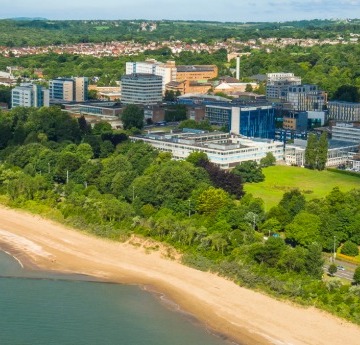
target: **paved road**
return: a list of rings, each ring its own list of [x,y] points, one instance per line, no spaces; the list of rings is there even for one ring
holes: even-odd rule
[[[357,267],[356,265],[336,260],[335,263],[338,266],[342,266],[346,270],[342,270],[338,269],[334,276],[351,281],[353,280],[353,278],[354,272]],[[324,272],[328,273],[328,269],[330,265],[330,263],[326,263],[324,266]]]

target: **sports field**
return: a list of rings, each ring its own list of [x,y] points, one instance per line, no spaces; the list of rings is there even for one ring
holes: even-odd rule
[[[248,184],[245,184],[244,188],[247,193],[251,193],[255,197],[259,197],[264,200],[266,210],[268,210],[273,206],[277,205],[284,193],[292,189],[297,188],[302,192],[308,200],[316,198],[321,198],[327,195],[334,187],[338,186],[341,191],[347,191],[356,188],[360,188],[360,177],[350,176],[329,171],[315,171],[299,167],[281,166],[274,166],[262,169],[266,177],[264,182]]]

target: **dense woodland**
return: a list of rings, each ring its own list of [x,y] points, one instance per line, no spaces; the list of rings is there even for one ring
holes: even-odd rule
[[[278,38],[288,37],[301,38],[336,38],[340,35],[345,37],[351,33],[360,33],[360,21],[356,19],[350,21],[342,20],[317,20],[274,23],[245,23],[190,21],[154,21],[157,25],[156,30],[141,30],[141,20],[73,20],[69,21],[37,20],[8,20],[0,20],[0,45],[11,47],[18,46],[31,46],[54,45],[77,43],[123,41],[133,40],[139,42],[177,40],[191,42],[195,40],[199,42],[212,43],[217,40],[225,40],[231,38],[238,40],[244,40],[273,37]]]
[[[331,253],[336,235],[336,247],[345,244],[346,253],[350,255],[348,248],[360,245],[360,189],[345,193],[336,188],[323,199],[307,201],[298,190],[286,191],[279,205],[265,212],[262,200],[243,193],[243,180],[251,181],[242,166],[231,172],[222,171],[210,163],[204,154],[194,153],[185,161],[172,161],[170,153],[161,153],[141,142],[132,143],[128,139],[129,131],[112,131],[108,123],[98,123],[92,129],[83,118],[73,119],[56,107],[41,109],[18,108],[0,114],[0,201],[11,206],[24,208],[97,235],[117,240],[124,240],[134,233],[171,244],[184,254],[183,262],[199,269],[213,271],[232,279],[241,285],[260,289],[276,296],[288,298],[300,303],[319,307],[360,324],[360,287],[344,285],[338,280],[323,281],[323,251]],[[269,158],[262,168],[271,163]]]

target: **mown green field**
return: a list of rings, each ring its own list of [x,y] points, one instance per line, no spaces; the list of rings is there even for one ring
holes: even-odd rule
[[[350,176],[328,171],[316,171],[298,167],[282,166],[272,166],[262,170],[266,177],[264,182],[248,184],[244,186],[245,191],[263,199],[265,203],[266,211],[278,204],[284,193],[292,189],[297,188],[304,193],[307,200],[325,197],[334,187],[338,186],[343,191],[347,191],[356,188],[360,188],[360,178],[355,176]]]

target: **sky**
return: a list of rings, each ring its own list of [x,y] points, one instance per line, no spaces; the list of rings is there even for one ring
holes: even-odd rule
[[[52,19],[137,19],[158,20],[162,19],[179,20],[200,20],[241,22],[260,21],[280,22],[294,20],[312,19],[351,18],[360,18],[360,0],[228,0],[62,0],[58,1],[48,0],[1,0],[0,13],[0,18],[29,17],[39,17]]]

